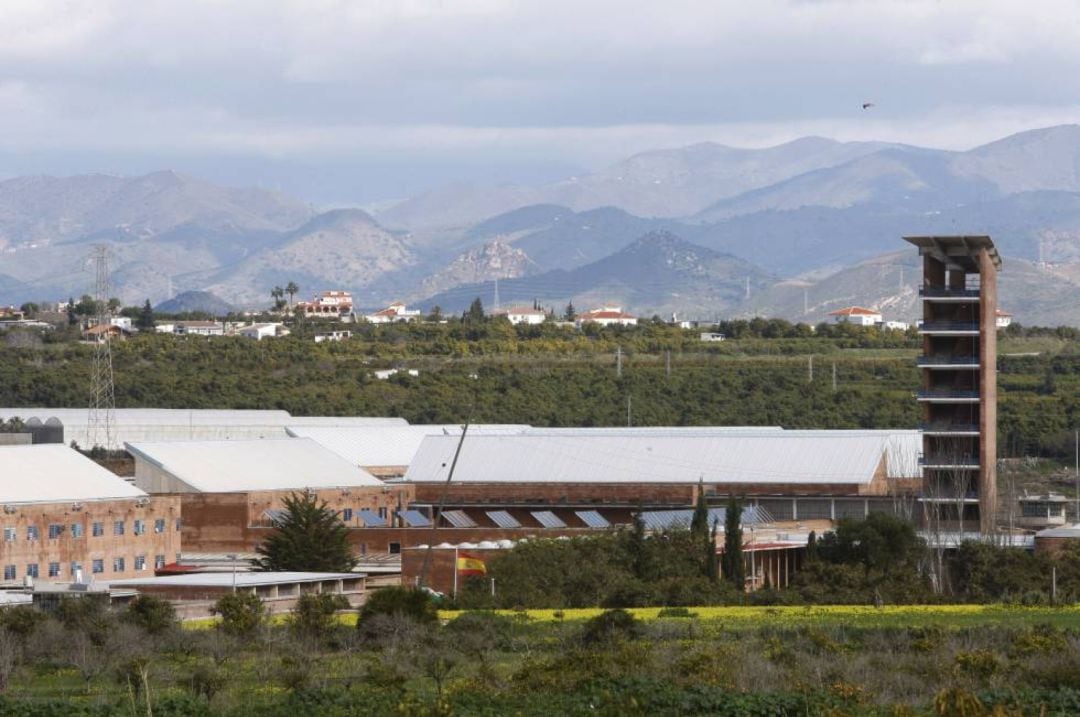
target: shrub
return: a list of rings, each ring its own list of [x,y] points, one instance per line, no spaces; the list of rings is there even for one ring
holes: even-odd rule
[[[628,612],[622,609],[615,609],[606,611],[586,622],[579,637],[582,644],[589,646],[607,644],[618,641],[632,639],[640,636],[642,631],[640,622]]]
[[[301,596],[297,601],[289,620],[289,626],[295,633],[316,637],[323,637],[330,633],[336,625],[335,616],[338,610],[347,609],[351,606],[347,599],[341,595],[325,593],[309,593]]]
[[[258,631],[265,621],[265,608],[263,602],[253,593],[243,592],[226,595],[217,601],[212,609],[213,613],[221,617],[220,629],[233,636],[250,638]]]
[[[166,600],[148,595],[140,595],[129,603],[123,615],[124,620],[141,628],[150,634],[159,635],[173,628],[177,622],[174,607]]]
[[[691,612],[687,607],[668,607],[660,610],[657,616],[660,618],[692,618],[696,617],[696,613]]]
[[[438,620],[437,608],[431,595],[423,590],[404,587],[386,587],[372,593],[360,610],[358,624],[361,629],[365,621],[377,615],[404,617],[421,624],[434,625]]]

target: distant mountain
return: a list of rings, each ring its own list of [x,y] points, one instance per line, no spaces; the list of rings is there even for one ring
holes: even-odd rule
[[[752,292],[761,290],[776,281],[767,272],[741,259],[692,244],[669,232],[657,231],[645,235],[613,255],[572,270],[556,270],[537,275],[499,282],[499,294],[503,304],[530,303],[535,299],[560,310],[571,299],[579,309],[613,303],[648,316],[653,313],[668,314],[674,311],[687,314],[715,316],[737,305],[745,293],[748,280]],[[422,303],[426,306],[438,305],[448,311],[460,311],[479,295],[490,310],[495,288],[491,282],[463,286],[435,295]]]
[[[629,213],[647,217],[677,217],[695,214],[720,198],[730,197],[817,169],[834,166],[894,145],[868,142],[842,143],[819,137],[808,137],[765,149],[739,149],[713,143],[703,143],[681,148],[650,151],[635,155],[602,171],[537,187],[464,185],[436,190],[403,202],[380,214],[378,219],[389,226],[418,227],[442,226],[447,227],[461,226],[529,205],[554,204],[580,211],[604,207],[617,207]]]
[[[422,298],[463,285],[480,283],[497,279],[502,280],[520,277],[530,273],[530,260],[526,253],[500,240],[495,240],[459,255],[448,265],[422,280],[417,288],[409,292],[406,297],[410,299]]]
[[[160,303],[154,307],[155,311],[168,314],[176,314],[188,312],[203,312],[219,317],[225,316],[234,311],[235,308],[210,292],[202,291],[186,291],[166,301]]]
[[[231,267],[227,267],[211,279],[208,288],[232,302],[246,306],[268,303],[269,289],[295,280],[305,295],[332,288],[353,291],[361,302],[367,298],[363,290],[383,275],[416,263],[416,256],[403,235],[385,230],[368,213],[355,209],[331,211],[317,216],[299,228],[275,240],[273,245],[260,249]]]

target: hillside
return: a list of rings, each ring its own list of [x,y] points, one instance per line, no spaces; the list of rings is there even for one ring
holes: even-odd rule
[[[719,253],[690,243],[669,232],[658,231],[647,234],[611,256],[573,270],[555,270],[532,276],[498,282],[501,304],[531,303],[534,299],[560,311],[570,300],[581,309],[604,304],[619,305],[647,316],[656,313],[669,315],[673,311],[715,315],[735,307],[743,297],[748,277],[752,291],[757,291],[773,283],[773,278],[759,268],[733,256]],[[424,305],[437,305],[450,312],[462,310],[478,295],[490,309],[494,294],[494,283],[486,282],[459,287],[436,295],[424,301]]]

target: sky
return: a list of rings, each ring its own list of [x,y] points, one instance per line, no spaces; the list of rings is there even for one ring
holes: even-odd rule
[[[709,141],[748,147],[766,146],[811,134],[846,140],[880,140],[962,150],[1020,130],[1080,121],[1080,4],[1072,0],[703,0],[384,0],[67,0],[4,0],[0,5],[0,176],[100,172],[129,174],[171,168],[223,182],[283,189],[317,203],[376,203],[455,181],[545,181],[600,167],[639,151]]]

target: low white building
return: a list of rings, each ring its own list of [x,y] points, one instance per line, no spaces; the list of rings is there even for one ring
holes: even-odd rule
[[[503,316],[507,318],[511,324],[526,324],[533,325],[543,323],[547,317],[547,313],[541,309],[525,306],[527,307],[512,307],[505,309],[498,309],[492,312],[492,315],[496,317]]]
[[[352,332],[348,330],[341,330],[339,331],[335,331],[316,334],[314,338],[315,343],[320,343],[329,341],[334,342],[338,342],[347,340],[351,338]]]
[[[240,327],[234,332],[238,336],[259,340],[266,338],[271,338],[288,335],[289,331],[280,323],[252,323],[252,324]]]
[[[174,325],[174,333],[181,335],[222,336],[225,334],[225,325],[223,322],[211,321],[177,321]]]
[[[339,317],[351,314],[353,310],[353,300],[350,292],[338,290],[324,291],[320,296],[316,297],[310,302],[300,302],[296,304],[295,310],[310,317]]]
[[[406,305],[400,302],[395,302],[383,310],[375,312],[371,314],[365,314],[363,318],[370,323],[384,323],[405,322],[419,320],[421,312],[417,309],[413,310],[408,309]]]
[[[1012,324],[1012,315],[999,309],[997,309],[995,313],[995,319],[996,327],[1000,329],[1002,328],[1006,328]]]
[[[850,323],[862,326],[871,326],[882,323],[883,317],[879,311],[862,307],[853,306],[834,311],[829,314],[834,317],[837,323]]]
[[[588,323],[594,323],[603,326],[619,325],[626,326],[631,326],[636,325],[638,321],[637,317],[623,311],[621,306],[605,306],[600,308],[585,312],[577,316],[575,323],[579,328]]]
[[[702,332],[700,335],[700,340],[704,342],[721,342],[725,340],[725,336],[723,333],[711,332]]]
[[[883,321],[881,324],[882,328],[899,331],[906,331],[910,328],[910,324],[906,322],[896,321]]]
[[[110,318],[109,321],[110,325],[117,327],[126,332],[131,332],[133,328],[131,317],[121,316],[115,316]]]

